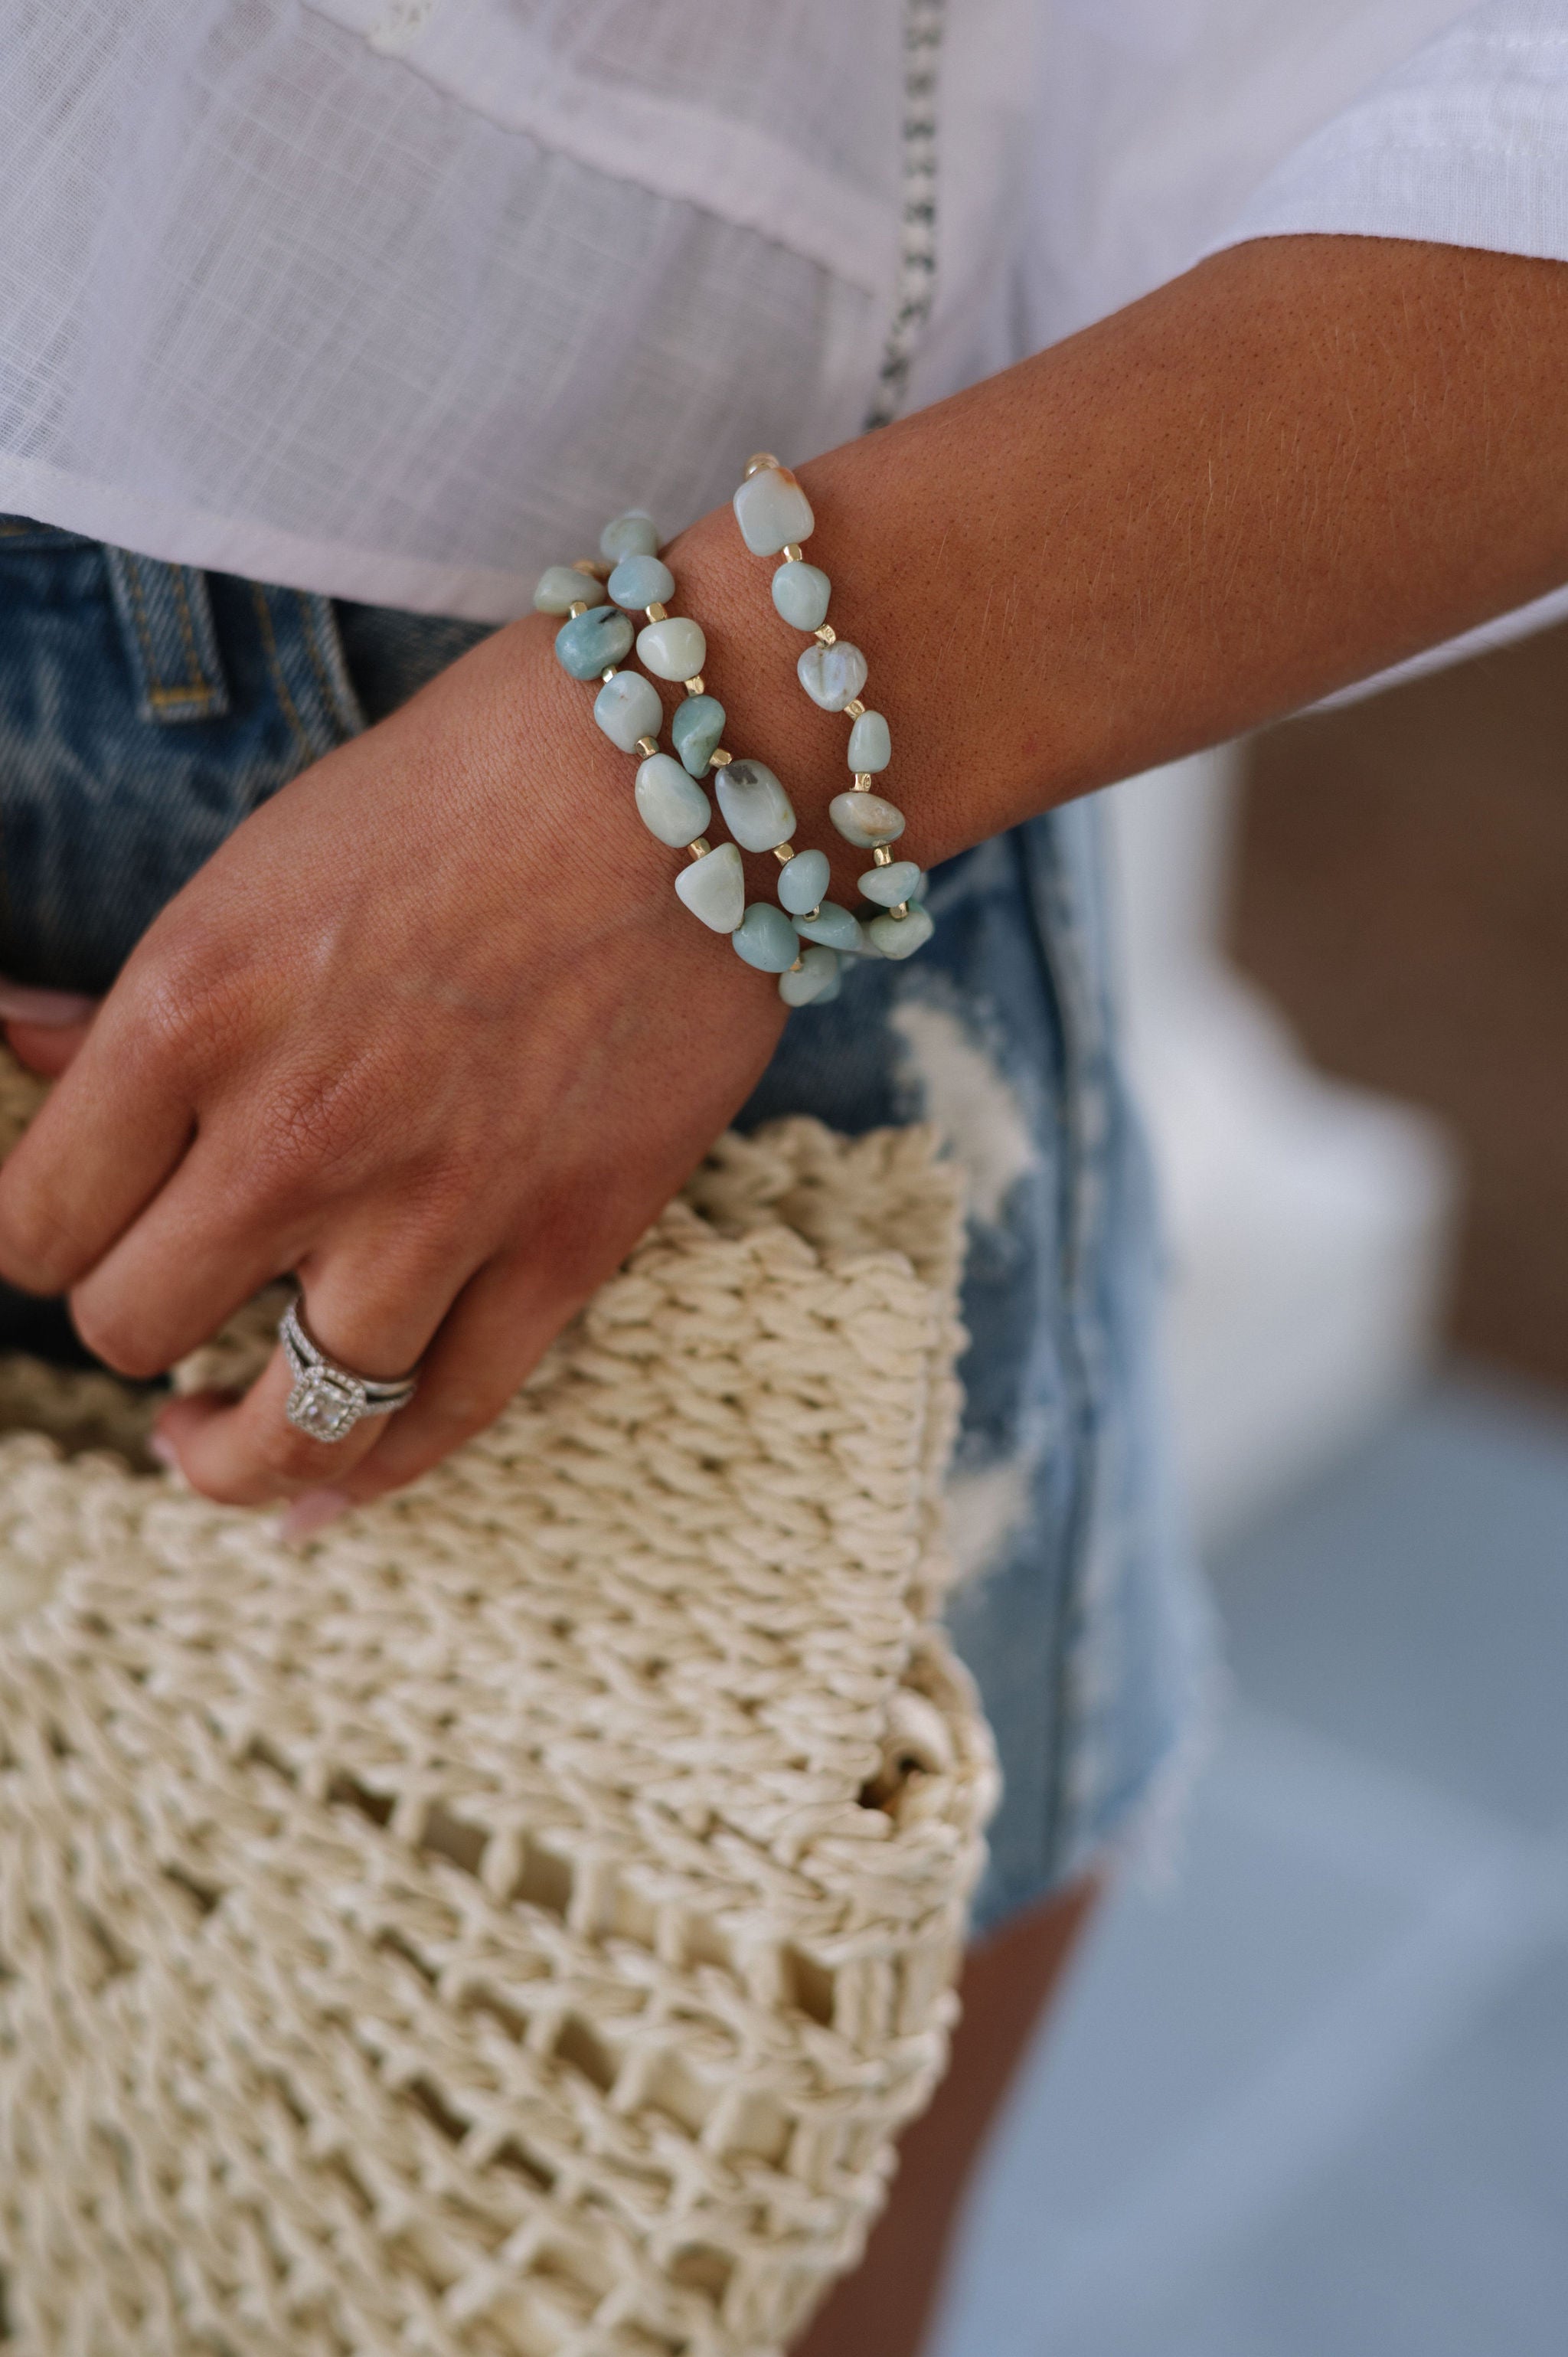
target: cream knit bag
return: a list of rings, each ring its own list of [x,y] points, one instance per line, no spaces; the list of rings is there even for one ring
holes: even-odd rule
[[[924,1131],[885,1131],[851,1142],[801,1119],[722,1146],[489,1432],[414,1488],[290,1551],[263,1515],[212,1506],[147,1466],[145,1404],[113,1382],[0,1361],[0,2269],[11,2357],[772,2357],[858,2254],[887,2187],[896,2135],[925,2104],[944,2064],[954,1977],[995,1770],[972,1688],[940,1628],[939,1483],[955,1422],[956,1188]],[[269,1341],[275,1306],[241,1321],[191,1376],[248,1373]],[[0,1092],[21,1115],[33,1092],[12,1072]]]

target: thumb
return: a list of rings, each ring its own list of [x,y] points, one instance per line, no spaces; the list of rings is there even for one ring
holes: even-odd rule
[[[6,1041],[22,1064],[43,1077],[56,1078],[66,1070],[85,1040],[99,1002],[88,996],[18,985],[0,977],[0,1023],[4,1024]]]

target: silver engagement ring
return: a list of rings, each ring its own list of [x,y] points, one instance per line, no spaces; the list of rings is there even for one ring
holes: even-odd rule
[[[361,1418],[393,1414],[409,1404],[417,1389],[418,1370],[393,1382],[363,1378],[331,1360],[308,1336],[300,1318],[298,1302],[294,1302],[279,1322],[278,1336],[295,1380],[285,1410],[289,1423],[318,1442],[334,1443],[342,1440]]]

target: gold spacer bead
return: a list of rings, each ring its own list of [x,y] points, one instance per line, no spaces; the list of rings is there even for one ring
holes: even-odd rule
[[[796,856],[795,847],[791,842],[787,842],[774,847],[773,855],[782,866]]]
[[[601,577],[601,571],[599,565],[596,560],[585,558],[573,561],[570,568],[577,571],[591,578],[597,579]]]
[[[895,919],[902,920],[908,917],[909,910],[908,902],[901,902],[893,906],[889,912]]]
[[[655,737],[645,736],[636,739],[636,749],[646,759],[651,758],[658,752],[658,743]]]
[[[689,858],[694,862],[707,856],[711,847],[706,838],[699,836],[686,846]]]
[[[843,708],[844,713],[852,721],[863,716],[866,708],[858,697],[850,701]]]
[[[819,903],[808,915],[802,921],[809,922],[817,921],[821,917],[822,910],[822,904]]]
[[[798,956],[796,960],[787,971],[792,973],[803,971],[803,957]]]
[[[886,866],[893,864],[893,856],[890,848],[886,845],[878,845],[873,849],[873,865],[877,866]]]
[[[687,694],[693,696],[702,695],[705,692],[703,675],[699,673],[686,680],[682,683]]]
[[[786,544],[781,553],[784,564],[792,564],[803,561],[803,551],[799,544]]]
[[[853,782],[853,790],[861,792],[871,791],[873,785],[873,773],[854,773]]]
[[[729,765],[734,758],[728,751],[720,748],[715,749],[710,757],[710,766],[716,769]]]
[[[831,625],[823,624],[813,634],[817,640],[824,646],[831,646],[836,642],[836,632]]]
[[[645,610],[648,619],[651,622],[660,622],[667,618],[668,609],[662,603],[656,601],[647,607]]]
[[[574,601],[568,607],[568,619],[575,619],[590,609],[587,601]]]
[[[615,668],[611,666],[605,669],[601,674],[602,683],[608,683],[616,675]]]
[[[764,451],[755,453],[748,458],[744,470],[744,479],[748,479],[756,474],[766,469],[779,469],[780,462],[772,453]]]

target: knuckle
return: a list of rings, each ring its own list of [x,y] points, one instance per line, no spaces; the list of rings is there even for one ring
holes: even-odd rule
[[[72,1319],[81,1340],[93,1355],[121,1375],[138,1380],[149,1379],[166,1372],[169,1358],[156,1337],[122,1306],[89,1301],[72,1301]]]
[[[218,1066],[231,1050],[241,1017],[231,972],[201,929],[188,924],[169,925],[148,941],[123,980],[126,1013],[133,1017],[126,1038],[150,1063],[184,1069]]]
[[[372,1175],[381,1157],[383,1125],[372,1085],[362,1069],[348,1064],[284,1075],[270,1085],[264,1104],[257,1109],[248,1142],[248,1185],[253,1200],[288,1204],[304,1195],[349,1189]]]
[[[85,1245],[59,1214],[45,1192],[14,1188],[0,1196],[0,1277],[29,1293],[48,1295],[61,1293],[82,1271],[89,1256]]]

